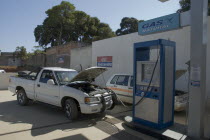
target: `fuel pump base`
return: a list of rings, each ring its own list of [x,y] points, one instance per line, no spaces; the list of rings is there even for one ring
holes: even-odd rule
[[[166,128],[174,124],[174,105],[175,83],[175,42],[167,40],[160,39],[158,40],[136,43],[134,45],[134,79],[133,102],[133,122],[139,124],[158,129]]]
[[[128,128],[137,132],[143,133],[143,134],[154,137],[154,138],[167,140],[170,139],[184,140],[184,139],[188,140],[187,139],[191,140],[190,139],[187,135],[187,129],[186,125],[179,124],[175,123],[174,125],[164,129],[157,129],[146,126],[138,123],[135,123],[131,120],[134,119],[130,116],[126,116],[125,119],[125,123],[124,123]]]

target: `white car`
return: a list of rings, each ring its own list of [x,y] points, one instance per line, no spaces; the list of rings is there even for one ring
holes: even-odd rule
[[[132,104],[133,102],[133,76],[129,74],[115,74],[108,80],[106,84],[107,88],[108,88],[114,91],[118,96],[121,101]],[[185,110],[188,102],[188,94],[185,92],[176,90],[175,95],[175,107],[174,105],[175,111],[180,111]]]
[[[5,70],[0,69],[0,73],[6,73]]]
[[[57,106],[61,107],[65,110],[66,116],[70,119],[76,119],[80,113],[88,114],[104,112],[107,109],[113,109],[115,105],[116,95],[111,90],[99,87],[99,86],[91,84],[95,78],[107,70],[106,68],[94,67],[87,69],[83,71],[78,74],[77,71],[70,69],[46,67],[47,68],[43,68],[37,72],[31,72],[27,75],[20,73],[19,77],[10,77],[10,84],[8,88],[10,91],[17,95],[17,100],[20,105],[28,105],[29,100],[38,101]]]

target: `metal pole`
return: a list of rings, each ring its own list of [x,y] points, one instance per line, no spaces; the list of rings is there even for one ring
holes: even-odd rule
[[[191,51],[190,49],[191,55],[191,61],[190,68],[191,66],[190,77],[189,107],[188,128],[188,135],[194,138],[203,138],[204,136],[204,119],[205,109],[206,87],[206,68],[207,46],[207,14],[208,0],[191,0]]]

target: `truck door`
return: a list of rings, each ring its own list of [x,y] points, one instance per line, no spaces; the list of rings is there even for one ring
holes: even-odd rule
[[[53,71],[49,70],[43,70],[43,71],[40,77],[35,85],[35,91],[37,100],[54,105],[58,105],[59,103],[60,94],[59,90],[59,86],[56,81]],[[56,84],[52,85],[47,84],[47,82],[49,79],[53,79],[55,83]]]

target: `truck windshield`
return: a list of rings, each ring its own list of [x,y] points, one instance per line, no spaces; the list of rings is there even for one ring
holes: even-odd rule
[[[59,84],[64,85],[68,84],[78,73],[75,71],[55,71],[55,74],[58,80]]]

